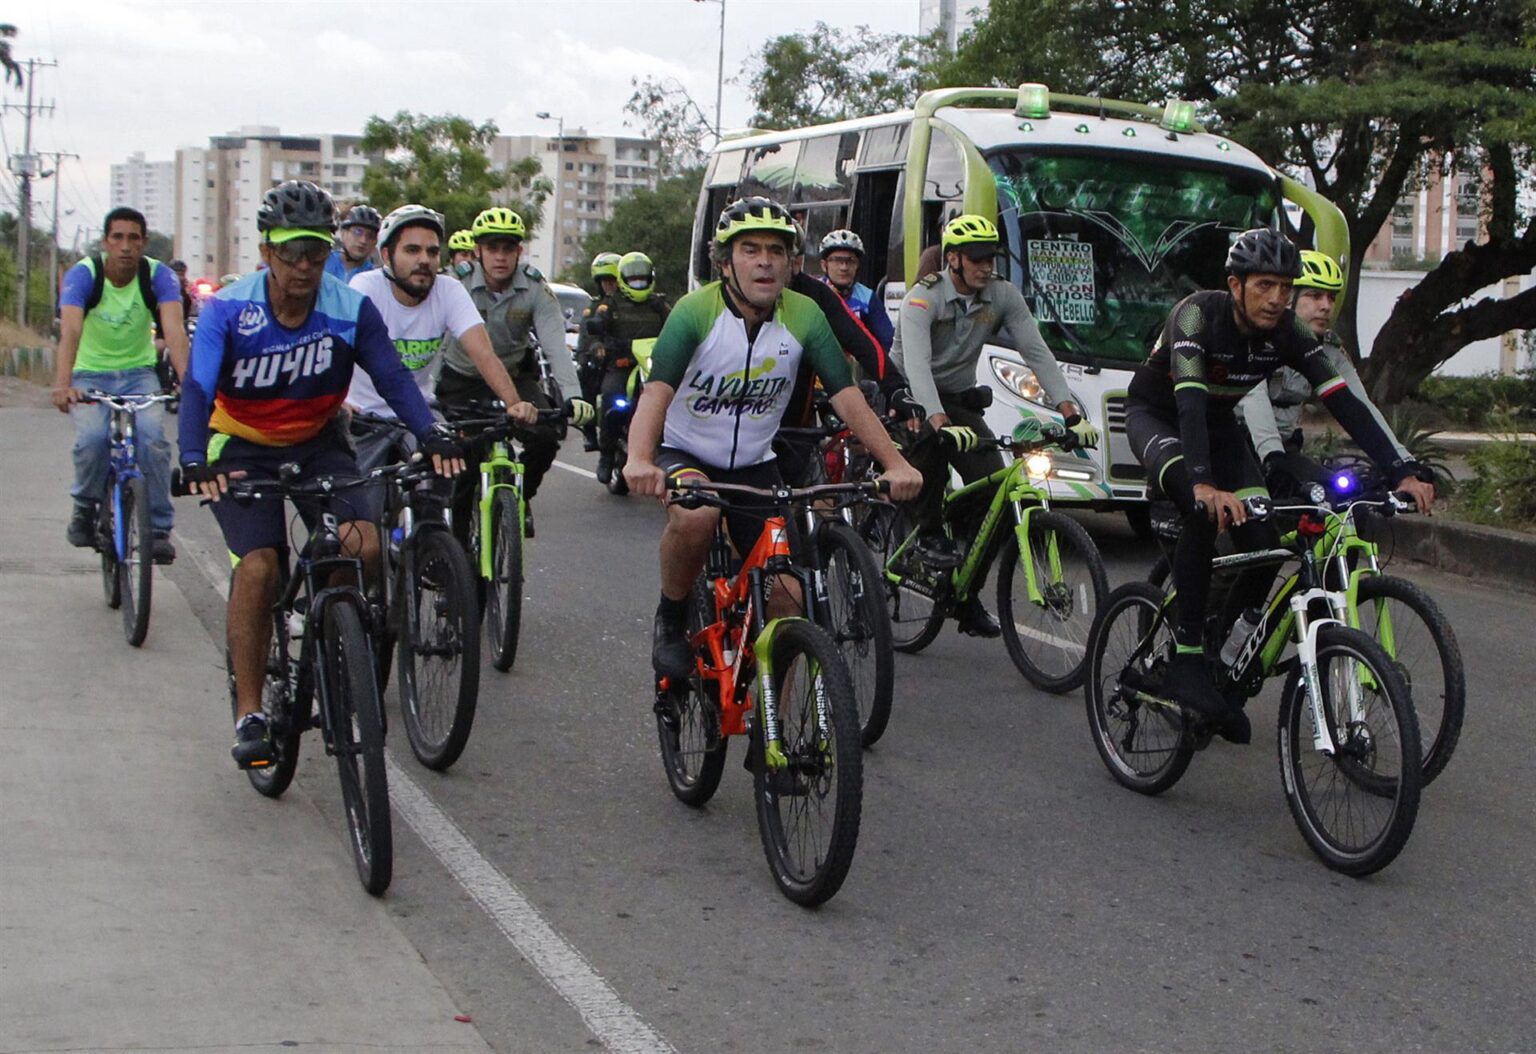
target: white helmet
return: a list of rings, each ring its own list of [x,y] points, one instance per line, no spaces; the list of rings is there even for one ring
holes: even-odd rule
[[[406,226],[427,226],[436,231],[441,239],[447,238],[446,226],[443,216],[437,212],[420,204],[405,204],[391,211],[384,219],[378,235],[378,243],[381,248],[389,248],[395,236]]]
[[[862,258],[865,252],[864,245],[861,238],[854,231],[847,229],[840,229],[829,232],[823,239],[820,246],[820,253],[823,258],[830,252],[841,250],[852,251]]]

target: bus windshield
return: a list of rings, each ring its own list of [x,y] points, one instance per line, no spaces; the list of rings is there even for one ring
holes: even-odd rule
[[[999,221],[1009,254],[998,270],[1025,292],[1047,342],[1060,359],[1088,365],[1130,365],[1144,360],[1174,304],[1193,291],[1224,287],[1224,259],[1234,233],[1272,223],[1281,199],[1276,181],[1264,172],[1235,167],[1202,166],[1143,153],[1038,153],[1016,147],[988,157],[998,188]]]

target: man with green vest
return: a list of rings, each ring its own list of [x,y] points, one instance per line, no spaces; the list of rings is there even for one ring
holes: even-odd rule
[[[66,532],[68,543],[81,548],[93,545],[98,503],[103,499],[110,454],[109,411],[100,405],[76,406],[86,389],[119,395],[150,394],[162,389],[156,370],[156,319],[176,375],[184,375],[189,352],[179,281],[172,269],[145,255],[147,224],[142,212],[121,206],[106,215],[101,253],[80,261],[64,275],[60,296],[61,329],[52,399],[57,409],[72,414],[75,423],[73,513]],[[176,553],[169,539],[174,517],[169,494],[169,444],[165,436],[163,408],[159,404],[137,414],[138,456],[149,492],[155,563],[171,563]]]

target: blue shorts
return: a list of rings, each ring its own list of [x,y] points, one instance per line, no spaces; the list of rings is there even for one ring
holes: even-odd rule
[[[209,462],[228,472],[245,471],[247,480],[277,479],[281,465],[292,463],[299,465],[304,479],[317,475],[359,476],[356,458],[340,428],[333,423],[312,439],[299,444],[280,447],[263,446],[232,436],[215,436],[209,445]],[[288,521],[282,498],[270,497],[238,502],[227,496],[211,505],[230,552],[238,558],[260,549],[287,550],[289,539]],[[324,499],[341,521],[367,518],[367,493],[373,487],[364,487]],[[322,510],[322,501],[299,503],[298,512],[305,525],[311,525]]]

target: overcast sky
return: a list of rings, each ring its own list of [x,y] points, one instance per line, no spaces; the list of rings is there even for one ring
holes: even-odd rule
[[[22,0],[3,16],[18,26],[13,56],[56,60],[59,66],[37,70],[37,102],[57,102],[55,113],[34,119],[33,150],[75,152],[81,160],[66,163],[60,188],[63,241],[82,223],[95,230],[108,202],[109,165],[142,150],[148,160],[171,160],[179,146],[206,145],[208,138],[250,124],[275,125],[290,133],[356,133],[371,114],[450,112],[495,121],[503,133],[555,133],[555,124],[533,118],[538,110],[565,116],[566,127],[611,134],[628,132],[623,111],[634,77],[676,77],[713,117],[721,8],[711,0],[471,0],[355,3],[349,0],[153,2],[149,0]],[[724,127],[741,126],[752,114],[740,70],[771,36],[811,30],[818,20],[843,28],[867,25],[880,32],[916,33],[919,0],[726,0]],[[22,114],[9,110],[0,120],[7,156],[22,151]],[[34,184],[36,223],[47,227],[53,191],[52,180]],[[7,172],[0,176],[0,210],[15,211],[16,180]],[[26,95],[7,85],[3,101],[24,104]]]

